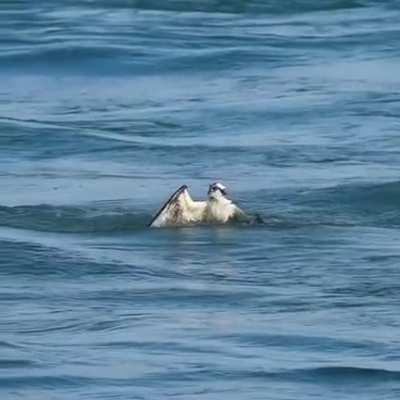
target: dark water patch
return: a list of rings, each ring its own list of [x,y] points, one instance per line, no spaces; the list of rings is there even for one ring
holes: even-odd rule
[[[19,359],[20,360],[14,359],[0,359],[0,370],[3,369],[7,369],[28,368],[32,368],[37,366],[39,365],[35,362],[29,360],[25,360]]]
[[[369,282],[367,278],[371,279],[374,274],[370,273],[363,282],[360,277],[360,282],[356,285],[343,286],[341,287],[326,290],[326,293],[330,293],[338,299],[345,297],[349,297],[362,299],[369,298],[372,304],[372,299],[380,299],[386,301],[390,301],[397,300],[397,295],[400,289],[400,285],[392,284],[392,282],[382,277],[376,278],[373,283]],[[395,271],[381,271],[385,273],[391,272],[392,277],[394,277],[399,274]],[[349,305],[347,301],[342,302],[344,306]],[[362,302],[357,305],[365,304]],[[375,272],[375,274],[380,275],[379,273]]]
[[[347,366],[334,366],[330,367],[323,367],[302,371],[298,371],[298,377],[301,379],[319,379],[321,381],[333,384],[350,384],[354,383],[362,386],[364,385],[369,386],[380,385],[386,382],[400,382],[400,372],[390,370],[374,368],[362,368]]]
[[[386,262],[391,264],[400,261],[400,255],[398,254],[387,254],[383,255],[375,255],[367,256],[366,259],[368,262],[375,263],[384,263]]]
[[[351,341],[338,338],[324,337],[314,337],[299,335],[271,334],[267,333],[261,334],[245,334],[241,333],[240,335],[233,335],[225,337],[223,339],[232,340],[238,344],[252,346],[254,345],[264,347],[283,347],[297,351],[301,350],[306,351],[314,351],[335,352],[339,351],[366,352],[385,352],[385,346],[379,343],[370,341],[365,342],[361,341]]]
[[[28,376],[0,377],[0,385],[2,389],[15,388],[20,390],[30,388],[28,389],[39,388],[47,389],[66,388],[80,388],[89,384],[98,384],[105,380],[93,378],[87,378],[79,376],[56,376],[48,375]],[[106,379],[109,384],[114,381]],[[119,380],[115,380],[114,383],[118,385]]]

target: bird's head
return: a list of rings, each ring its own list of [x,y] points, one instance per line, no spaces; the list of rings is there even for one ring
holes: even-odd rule
[[[214,183],[209,186],[208,195],[209,200],[219,200],[225,198],[226,198],[226,187],[222,184],[218,182],[217,182],[215,183]]]

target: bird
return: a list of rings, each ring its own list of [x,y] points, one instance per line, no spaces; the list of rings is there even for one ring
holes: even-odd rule
[[[206,201],[194,201],[191,197],[188,190],[188,186],[184,185],[174,192],[168,200],[153,218],[149,225],[150,228],[170,227],[174,227],[199,224],[225,224],[232,221],[237,221],[250,222],[251,218],[240,208],[229,199],[227,197],[227,189],[221,182],[216,182],[209,185],[208,193],[208,197]]]

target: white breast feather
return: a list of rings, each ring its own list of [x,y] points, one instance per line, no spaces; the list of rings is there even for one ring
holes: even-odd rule
[[[208,201],[205,213],[205,220],[210,223],[225,223],[234,216],[235,212],[235,206],[230,200],[226,199],[222,199],[215,201]]]

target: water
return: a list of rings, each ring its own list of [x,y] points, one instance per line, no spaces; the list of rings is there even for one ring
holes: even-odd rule
[[[282,399],[399,399],[400,393],[399,289],[400,157],[400,11],[398,1],[349,0],[325,1],[174,1],[148,0],[88,1],[59,0],[53,1],[1,1],[0,10],[0,399]],[[204,197],[209,182],[222,180],[243,209],[263,215],[266,225],[149,230],[145,227],[159,206],[180,184],[187,184],[195,198]]]

